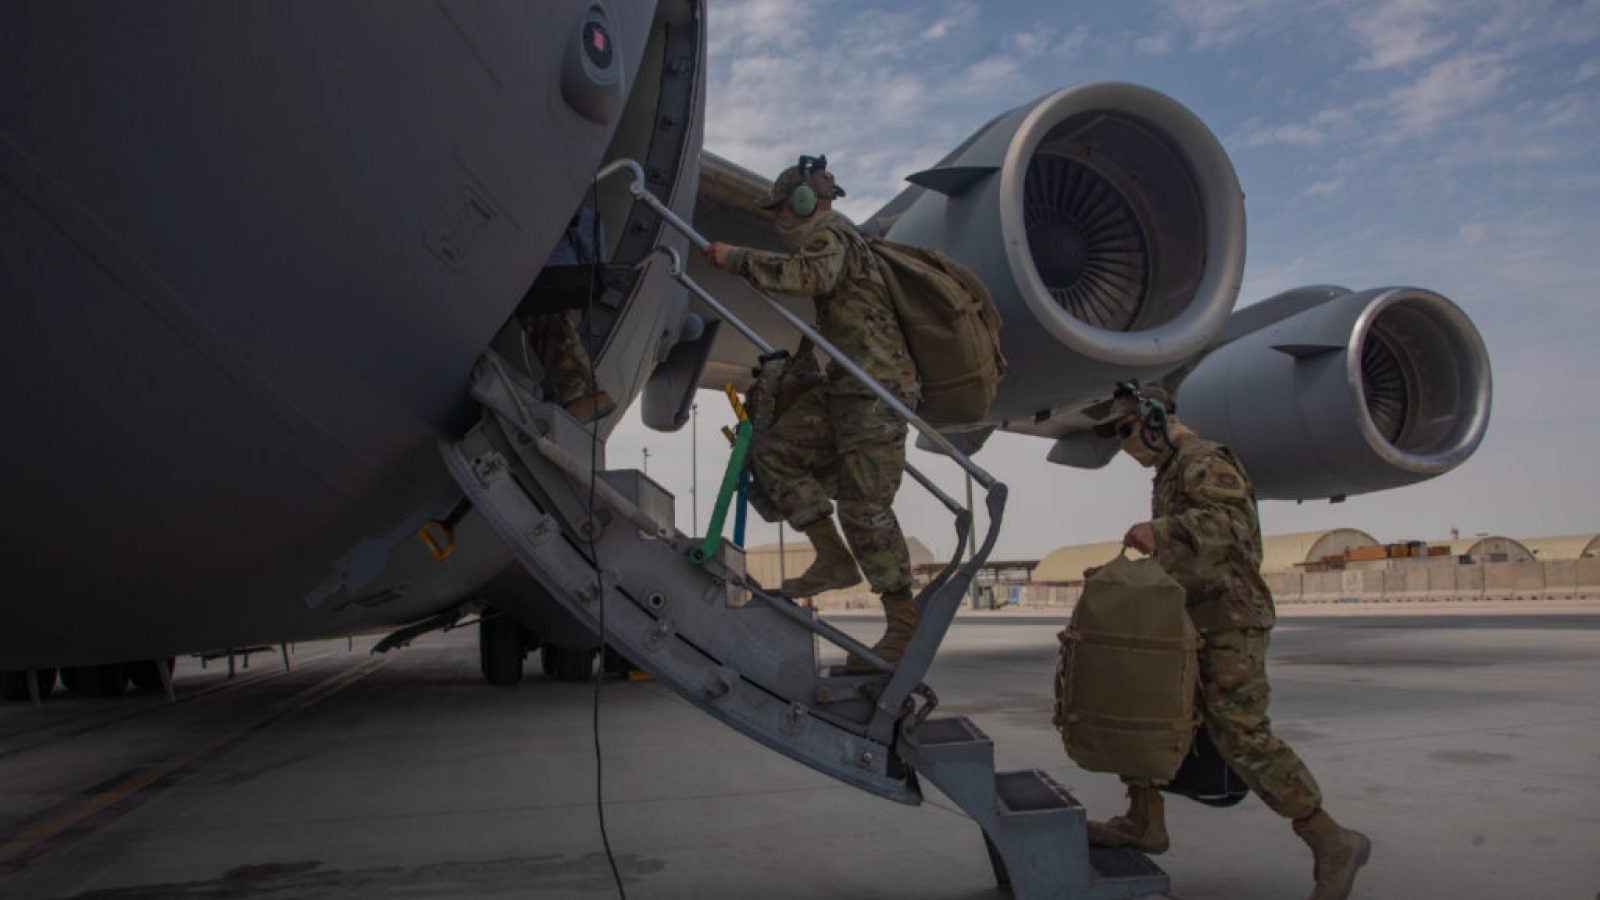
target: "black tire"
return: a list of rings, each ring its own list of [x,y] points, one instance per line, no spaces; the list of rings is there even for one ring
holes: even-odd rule
[[[521,682],[523,671],[524,641],[522,626],[510,617],[488,613],[479,621],[480,667],[485,681],[492,686],[514,686]]]
[[[557,679],[564,682],[582,682],[590,680],[594,672],[595,661],[598,654],[596,649],[582,650],[563,649],[557,659],[556,665],[557,669],[556,674]]]
[[[546,644],[540,648],[541,668],[544,675],[553,677],[557,674],[559,667],[559,659],[563,651],[558,647]]]
[[[27,677],[27,670],[15,670],[11,671],[0,672],[0,697],[10,701],[26,701],[30,699]]]
[[[121,696],[126,688],[128,681],[127,666],[121,663],[79,667],[67,671],[75,675],[74,681],[77,690],[85,696],[99,698],[107,698]]]
[[[159,667],[164,664],[169,678],[175,667],[175,658],[167,657],[163,660],[143,660],[128,664],[128,677],[136,689],[146,691],[165,691],[161,673]]]
[[[628,659],[612,647],[607,646],[604,651],[603,661],[604,673],[611,676],[625,677],[634,667]]]
[[[47,698],[54,692],[58,679],[57,669],[53,668],[36,670],[41,701]]]

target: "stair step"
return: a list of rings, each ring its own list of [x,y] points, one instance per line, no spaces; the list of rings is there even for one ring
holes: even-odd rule
[[[915,732],[915,741],[925,749],[945,745],[963,743],[993,743],[971,720],[965,717],[947,717],[928,720],[920,725]]]
[[[1135,849],[1127,847],[1094,847],[1089,848],[1090,861],[1097,879],[1121,879],[1147,877],[1163,877],[1162,870],[1143,853]]]
[[[1142,853],[1132,848],[1111,848],[1089,847],[1089,860],[1093,873],[1088,895],[1095,900],[1124,900],[1166,893],[1170,887],[1170,880],[1166,873]]]
[[[1056,810],[1082,810],[1081,804],[1046,772],[1036,769],[999,772],[995,774],[995,791],[1001,813],[1035,813]]]

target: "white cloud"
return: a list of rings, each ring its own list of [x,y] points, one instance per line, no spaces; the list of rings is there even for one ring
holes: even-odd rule
[[[1445,60],[1432,66],[1414,82],[1390,92],[1385,101],[1393,118],[1397,136],[1408,137],[1429,133],[1441,124],[1453,120],[1493,99],[1513,70],[1497,57],[1489,54],[1469,52]]]
[[[1082,54],[1089,45],[1093,35],[1087,25],[1078,24],[1064,36],[1057,43],[1051,52],[1056,56],[1069,59],[1075,58]]]
[[[738,50],[764,45],[774,48],[781,46],[781,38],[793,28],[793,22],[805,19],[815,11],[815,0],[745,0],[736,4],[717,4],[707,12],[708,51],[713,58]]]
[[[1302,196],[1308,197],[1329,195],[1338,191],[1344,185],[1344,178],[1321,180],[1313,182],[1302,191]]]
[[[1053,33],[1048,30],[1040,29],[1021,32],[1013,36],[1011,42],[1023,56],[1036,56],[1048,48],[1053,38]]]
[[[1011,54],[1003,54],[981,60],[967,67],[959,81],[946,89],[958,93],[983,93],[993,90],[995,86],[1014,81],[1020,73],[1021,65]]]
[[[1135,41],[1134,49],[1137,54],[1148,56],[1161,56],[1169,53],[1173,50],[1174,37],[1169,31],[1157,34],[1142,37]]]
[[[1277,0],[1169,0],[1166,11],[1191,30],[1195,46],[1199,48],[1225,47],[1238,43],[1252,34],[1265,28],[1272,12],[1281,7]]]
[[[1593,119],[1593,105],[1588,93],[1572,93],[1554,97],[1540,104],[1534,126],[1546,130],[1557,130],[1587,123]]]
[[[1291,123],[1278,125],[1256,125],[1230,143],[1240,148],[1251,148],[1275,144],[1308,145],[1322,142],[1324,135],[1317,128],[1307,125]]]
[[[1441,0],[1379,0],[1379,2],[1354,4],[1349,8],[1348,26],[1355,34],[1366,55],[1354,65],[1357,70],[1382,70],[1405,66],[1432,56],[1452,43],[1453,37],[1442,32],[1443,20],[1452,8]]]

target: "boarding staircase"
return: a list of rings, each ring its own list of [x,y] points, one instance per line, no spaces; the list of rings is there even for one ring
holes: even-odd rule
[[[997,881],[1022,898],[1129,898],[1165,892],[1167,876],[1136,851],[1103,851],[1087,847],[1084,809],[1042,770],[995,771],[992,742],[967,718],[933,717],[938,697],[923,679],[971,581],[995,543],[1007,490],[849,362],[805,323],[768,298],[764,299],[958,462],[986,489],[989,527],[977,555],[963,567],[958,554],[918,596],[919,626],[904,657],[893,666],[807,608],[775,594],[745,576],[743,550],[728,541],[706,542],[675,530],[673,496],[638,470],[606,468],[602,440],[555,405],[544,401],[533,377],[490,350],[473,370],[471,390],[485,414],[463,438],[440,445],[447,466],[471,503],[554,600],[599,633],[609,645],[704,712],[786,756],[863,790],[910,805],[922,802],[920,779],[930,780],[981,827]],[[769,355],[773,349],[689,278],[673,252],[659,247],[677,279]],[[637,164],[622,161],[600,174],[626,169],[634,175],[631,193],[703,247],[704,240],[649,193]],[[821,640],[867,660],[873,670],[864,674],[818,665]],[[972,514],[912,468],[909,474],[942,501],[955,517],[958,549],[965,545]],[[528,611],[501,602],[503,613],[529,619],[544,598],[527,597]]]

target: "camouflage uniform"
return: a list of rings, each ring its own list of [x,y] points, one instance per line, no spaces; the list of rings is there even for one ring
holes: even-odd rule
[[[544,386],[548,400],[564,406],[590,393],[591,357],[581,341],[570,313],[565,308],[528,314],[522,319],[533,349],[544,368]],[[583,205],[573,216],[545,263],[545,267],[592,265],[601,261],[605,240],[604,231],[592,208]]]
[[[825,383],[797,399],[771,431],[753,447],[751,464],[757,478],[796,529],[803,530],[828,516],[832,509],[831,496],[836,496],[840,523],[853,555],[875,592],[886,593],[910,588],[911,576],[905,541],[892,507],[904,467],[907,425],[867,388],[836,365],[830,363]],[[818,331],[901,401],[915,409],[918,392],[916,373],[876,261],[861,235],[840,215],[819,211],[799,236],[793,255],[732,247],[725,267],[763,291],[811,297],[816,304]],[[833,472],[834,490],[825,484],[818,470]]]
[[[579,338],[576,327],[565,310],[557,310],[525,316],[524,323],[534,353],[544,366],[543,384],[547,394],[547,400],[563,406],[589,393],[590,357]]]
[[[824,415],[819,415],[811,402],[790,414],[797,401],[814,395],[824,378],[808,339],[799,351],[787,360],[768,364],[779,367],[772,378],[759,377],[746,392],[744,403],[753,428],[748,464],[753,469],[758,458],[769,471],[774,468],[788,471],[808,466],[827,497],[836,496],[836,484],[833,474],[833,439]],[[809,497],[794,495],[791,481],[774,480],[771,489],[758,475],[750,481],[747,496],[751,506],[769,523],[795,519],[819,521],[815,508],[805,510]],[[832,514],[830,504],[822,516]]]
[[[1316,781],[1294,751],[1271,733],[1268,716],[1269,688],[1265,667],[1270,631],[1276,621],[1271,595],[1259,573],[1262,555],[1257,504],[1253,488],[1231,451],[1182,429],[1172,435],[1175,450],[1158,467],[1152,492],[1152,525],[1158,562],[1186,589],[1189,614],[1205,642],[1199,653],[1200,703],[1205,726],[1220,751],[1243,780],[1277,813],[1292,820],[1309,816],[1320,808],[1322,798]]]

